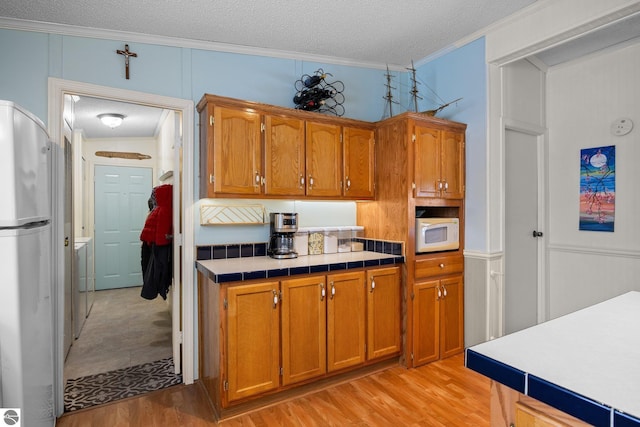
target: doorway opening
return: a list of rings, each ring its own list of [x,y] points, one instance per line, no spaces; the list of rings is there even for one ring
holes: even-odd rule
[[[70,241],[74,242],[74,234],[91,242],[94,256],[101,254],[96,248],[95,229],[96,207],[93,202],[97,196],[93,182],[97,164],[116,168],[140,167],[142,161],[151,161],[152,180],[144,199],[143,222],[148,212],[148,202],[152,186],[169,185],[166,181],[172,181],[173,190],[173,279],[167,301],[159,297],[151,301],[140,297],[140,287],[119,287],[95,291],[92,305],[87,295],[85,305],[88,316],[79,330],[79,338],[74,336],[72,341],[78,344],[84,335],[97,343],[98,348],[114,347],[111,337],[100,338],[94,329],[89,329],[91,320],[98,320],[101,308],[123,324],[143,329],[146,321],[150,327],[160,327],[162,339],[153,339],[150,333],[139,333],[142,342],[147,341],[139,351],[132,350],[127,362],[120,360],[127,366],[117,367],[117,356],[110,359],[110,368],[131,370],[145,353],[162,354],[169,357],[153,361],[164,369],[174,377],[168,385],[178,382],[193,383],[193,271],[181,267],[182,262],[193,263],[193,256],[185,246],[193,247],[193,222],[191,217],[193,198],[192,142],[193,138],[193,102],[189,101],[54,79],[49,79],[49,113],[50,133],[54,141],[67,139],[72,141],[73,160],[70,168],[74,184],[86,180],[85,185],[75,186],[71,226],[59,226],[58,237],[64,238],[66,227],[72,231]],[[87,138],[86,129],[80,129],[81,100],[94,100],[117,107],[160,111],[160,119],[156,122],[155,139],[165,141],[166,147],[160,147],[158,142],[153,148],[146,147],[149,153],[140,153],[144,137],[121,135],[119,144],[113,142],[119,138]],[[61,415],[65,410],[64,389],[68,371],[72,372],[65,362],[72,350],[67,349],[68,323],[65,310],[69,305],[63,285],[64,271],[56,271],[58,288],[55,294],[55,320],[56,326],[54,364],[56,371],[55,394],[56,414]],[[81,351],[80,363],[85,371],[111,369],[99,368],[96,360]],[[128,264],[141,272],[140,253],[140,239],[136,241],[138,256]],[[119,330],[113,318],[97,322],[110,325],[107,329]],[[128,317],[131,313],[152,315],[145,319]],[[142,305],[143,309],[127,307],[123,301]],[[81,272],[81,262],[76,261],[74,272]],[[61,257],[72,251],[72,262],[77,259],[73,249]],[[134,226],[130,234],[140,236]],[[95,257],[94,266],[104,261]],[[123,209],[128,215],[137,209]],[[81,143],[76,147],[74,138],[80,138]],[[97,121],[97,114],[93,110],[90,114]],[[104,128],[114,136],[114,129]],[[109,179],[117,174],[108,173]],[[108,112],[126,115],[113,110]],[[161,156],[165,157],[162,162],[157,159]],[[113,206],[107,204],[102,210]],[[133,114],[128,118],[133,121]]]
[[[73,249],[70,299],[65,300],[71,308],[72,339],[65,351],[64,371],[66,412],[108,402],[181,382],[179,365],[173,361],[172,337],[171,292],[158,300],[157,293],[151,301],[140,296],[143,283],[141,259],[141,234],[150,206],[152,190],[156,185],[171,189],[173,180],[158,177],[173,169],[173,148],[177,138],[173,111],[79,95],[65,95],[65,126],[71,134],[71,167],[67,169],[73,182],[71,224]],[[117,128],[101,123],[100,117],[107,113],[125,119]],[[164,211],[171,213],[172,200],[169,195],[168,208]],[[147,368],[135,368],[152,365],[152,376]],[[170,241],[164,244],[171,251]]]

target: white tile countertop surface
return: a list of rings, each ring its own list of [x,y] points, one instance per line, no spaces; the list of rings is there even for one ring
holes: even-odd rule
[[[301,256],[297,258],[280,260],[265,256],[204,260],[197,261],[197,269],[206,274],[216,282],[223,282],[287,276],[294,275],[335,271],[374,266],[391,265],[404,262],[403,256],[367,251],[349,252],[329,254]]]
[[[556,405],[555,400],[561,406],[570,394],[578,395],[601,406],[602,419],[613,418],[614,412],[630,415],[636,419],[620,425],[640,425],[640,292],[630,292],[578,311],[467,349],[467,365],[476,371],[473,365],[479,366],[481,373],[500,382],[506,377],[521,378],[522,392],[540,400],[551,399],[547,403],[564,410]],[[573,415],[593,424],[594,422],[581,417],[589,411],[583,408]],[[554,396],[555,388],[560,388],[561,393]],[[540,391],[538,396],[534,396],[536,388]]]

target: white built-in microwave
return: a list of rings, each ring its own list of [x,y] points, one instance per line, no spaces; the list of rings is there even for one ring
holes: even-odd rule
[[[416,229],[415,233],[416,249],[416,253],[430,252],[451,250],[455,250],[459,248],[459,218],[416,218]]]

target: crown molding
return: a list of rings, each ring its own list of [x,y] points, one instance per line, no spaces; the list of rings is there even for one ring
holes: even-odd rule
[[[344,58],[320,55],[314,55],[298,52],[261,48],[189,39],[152,35],[140,33],[101,29],[37,21],[0,17],[0,28],[15,30],[45,33],[79,37],[110,40],[121,40],[130,43],[135,42],[173,47],[205,50],[275,58],[324,63],[338,65],[386,70],[388,65],[389,70],[406,72],[406,67],[396,64],[386,64],[374,62],[358,61]]]

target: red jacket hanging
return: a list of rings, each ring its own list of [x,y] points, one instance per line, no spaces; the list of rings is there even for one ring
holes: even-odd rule
[[[143,276],[143,284],[141,292],[142,297],[150,300],[155,299],[159,294],[165,300],[172,281],[172,248],[171,244],[172,236],[172,185],[166,184],[154,188],[151,199],[155,202],[155,206],[149,214],[139,238],[144,242],[141,249],[141,264]]]
[[[145,224],[140,236],[140,240],[148,244],[167,245],[171,243],[172,237],[172,184],[165,184],[156,187],[152,190],[156,202],[156,206],[147,217]]]

